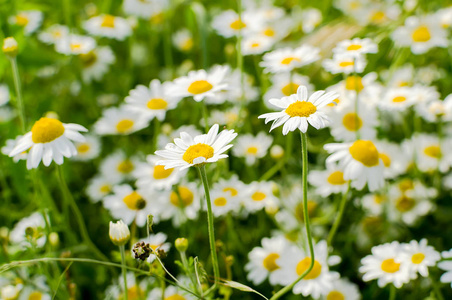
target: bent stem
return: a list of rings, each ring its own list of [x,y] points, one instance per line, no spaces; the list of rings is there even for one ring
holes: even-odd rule
[[[127,276],[126,271],[125,252],[125,247],[126,246],[122,245],[118,248],[120,248],[121,258],[122,272],[124,284],[124,299],[127,300],[128,300],[128,293]]]
[[[16,58],[12,58],[11,60],[10,58],[12,68],[14,84],[17,98],[17,108],[19,112],[19,118],[21,123],[21,127],[22,133],[25,133],[27,128],[25,116],[23,100],[22,93],[21,84],[18,67]]]
[[[342,217],[344,212],[346,203],[347,201],[347,197],[350,187],[350,182],[349,182],[347,190],[345,193],[343,193],[340,204],[339,211],[334,222],[332,227],[329,233],[327,240],[327,244],[330,245],[331,245],[332,242],[336,232],[341,222]]]
[[[208,231],[211,254],[214,274],[214,284],[211,289],[213,291],[217,287],[220,276],[217,256],[215,244],[214,225],[214,220],[212,211],[210,195],[205,166],[201,165],[200,167],[197,167],[204,188],[207,206]]]
[[[307,146],[307,133],[301,133],[302,160],[302,176],[303,198],[303,214],[306,228],[306,232],[309,246],[310,254],[310,264],[306,271],[297,279],[293,282],[280,290],[274,295],[269,300],[275,300],[281,298],[285,294],[291,290],[294,286],[306,276],[310,273],[314,266],[315,260],[314,248],[313,246],[310,225],[308,210],[307,191],[307,175],[308,169]]]

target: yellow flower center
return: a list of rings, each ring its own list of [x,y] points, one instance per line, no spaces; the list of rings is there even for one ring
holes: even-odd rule
[[[288,106],[285,110],[286,113],[291,117],[308,117],[312,114],[314,114],[317,110],[317,109],[311,102],[301,101],[296,101]]]
[[[281,64],[286,65],[288,65],[294,61],[301,62],[301,59],[300,59],[296,57],[288,57],[284,58],[281,62]]]
[[[316,260],[315,259],[314,264],[314,265],[310,272],[302,279],[304,280],[308,280],[317,278],[321,273],[322,265]],[[296,269],[298,276],[301,276],[309,267],[311,263],[311,259],[310,257],[306,257],[297,264]]]
[[[378,11],[374,13],[371,17],[371,21],[376,22],[374,23],[379,23],[383,21],[384,21],[385,17],[386,17],[385,13],[381,11]]]
[[[254,146],[252,146],[247,149],[247,153],[250,154],[254,155],[257,154],[258,150],[258,148]]]
[[[345,300],[345,296],[340,292],[336,290],[331,291],[328,295],[327,294],[326,300]]]
[[[129,300],[137,300],[142,299],[143,295],[144,297],[144,292],[136,285],[133,286],[127,289],[127,295]],[[121,294],[118,299],[125,299],[123,294]]]
[[[164,300],[185,300],[186,298],[178,294],[174,294],[168,297],[165,297]]]
[[[419,264],[423,262],[425,258],[425,254],[421,253],[417,253],[412,256],[411,260],[413,264]]]
[[[95,51],[91,51],[85,54],[80,54],[79,56],[82,62],[83,66],[84,67],[86,68],[92,66],[97,60],[97,55],[93,52]]]
[[[430,40],[431,39],[431,35],[429,30],[427,26],[423,25],[415,29],[412,34],[412,38],[414,42],[426,42]]]
[[[42,293],[37,291],[33,291],[35,292],[30,293],[28,297],[28,300],[41,300],[42,298]]]
[[[35,122],[31,130],[32,134],[32,141],[35,143],[48,143],[58,138],[64,134],[65,129],[62,123],[58,120],[51,118],[44,117]]]
[[[395,103],[405,102],[407,99],[406,97],[402,96],[397,96],[395,97],[391,100]]]
[[[348,90],[358,91],[359,92],[363,90],[364,88],[362,81],[362,78],[359,76],[349,76],[346,78],[345,87]]]
[[[341,67],[345,67],[352,66],[354,65],[354,62],[352,61],[343,61],[339,63],[340,68]]]
[[[116,124],[116,129],[118,133],[124,134],[128,132],[132,129],[134,125],[134,121],[129,119],[124,119],[120,121]]]
[[[101,193],[105,193],[106,194],[110,192],[111,190],[111,186],[106,184],[104,185],[102,185],[99,190],[100,190]]]
[[[181,48],[184,51],[188,51],[193,48],[194,43],[192,38],[188,38],[182,43]]]
[[[126,159],[127,160],[122,161],[118,164],[117,169],[120,173],[127,174],[128,174],[134,170],[134,165],[130,160]]]
[[[395,206],[397,210],[403,213],[412,210],[415,205],[415,200],[406,196],[407,195],[404,195],[402,196],[396,200]]]
[[[279,254],[275,253],[270,253],[269,255],[264,258],[263,263],[264,268],[271,272],[275,270],[280,268],[276,262],[276,261],[280,256]]]
[[[165,20],[164,15],[163,13],[159,13],[154,15],[153,15],[150,20],[151,24],[157,25],[158,24],[162,24],[164,20]],[[142,1],[144,0],[139,0]]]
[[[441,157],[442,153],[440,147],[436,145],[432,145],[425,148],[424,149],[424,154],[433,158],[439,159]]]
[[[332,184],[333,185],[341,185],[346,183],[346,182],[343,177],[343,172],[339,171],[334,171],[329,175],[327,179],[328,183]]]
[[[331,103],[327,104],[327,106],[332,107],[334,107],[341,102],[340,101],[337,97],[337,99],[334,99]]]
[[[230,28],[235,29],[233,30],[237,30],[242,29],[246,27],[246,24],[239,19],[236,20],[230,24]]]
[[[355,131],[359,130],[362,126],[363,123],[361,118],[355,113],[346,113],[348,114],[344,115],[342,122],[345,128],[349,131]]]
[[[399,189],[403,192],[414,188],[414,184],[412,180],[408,179],[405,179],[399,182]]]
[[[374,195],[374,201],[375,203],[380,204],[384,202],[385,200],[385,198],[383,196],[379,195]]]
[[[212,89],[213,87],[214,86],[207,81],[205,80],[199,80],[191,83],[187,90],[188,90],[189,93],[194,94],[201,94],[206,92]]]
[[[367,167],[371,167],[375,166],[379,164],[379,154],[377,149],[374,144],[370,141],[361,140],[357,140],[349,149],[351,156],[356,160],[360,162]]]
[[[379,155],[380,159],[382,159],[383,163],[386,168],[390,167],[391,163],[391,159],[390,158],[387,154],[383,153],[380,152]]]
[[[220,198],[216,198],[214,201],[214,205],[217,206],[225,206],[227,203],[227,199],[224,197],[218,197]]]
[[[158,165],[159,166],[155,166],[153,170],[153,178],[156,179],[164,179],[170,176],[174,170],[173,168],[165,170],[164,166]]]
[[[381,264],[381,268],[384,272],[389,273],[394,273],[398,271],[399,271],[400,265],[400,263],[396,263],[393,258],[384,260]]]
[[[231,196],[236,196],[238,193],[237,189],[236,189],[232,187],[227,187],[223,189],[223,192],[230,192]]]
[[[26,26],[29,22],[29,21],[28,17],[24,14],[20,14],[15,17],[16,19],[16,24],[20,26]]]
[[[115,17],[107,14],[107,15],[104,16],[102,20],[101,27],[105,27],[114,28],[115,26]]]
[[[154,99],[150,99],[147,103],[147,107],[152,110],[159,110],[166,109],[168,105],[168,104],[164,99],[158,98],[152,98]]]
[[[84,154],[85,153],[89,151],[90,149],[90,145],[86,143],[82,143],[84,144],[80,144],[77,148],[78,153]]]
[[[74,51],[78,51],[82,48],[82,44],[78,43],[71,43],[70,46],[71,50]]]
[[[271,28],[267,28],[263,33],[265,36],[272,37],[275,35],[275,31]]]
[[[132,192],[132,193],[128,195],[123,198],[123,201],[129,209],[134,210],[139,210],[143,209],[146,205],[146,201],[142,198],[142,196],[135,191]]]
[[[348,46],[347,49],[349,51],[353,51],[358,50],[362,48],[362,45],[356,44],[352,44]]]
[[[214,149],[210,146],[206,144],[202,143],[198,143],[198,144],[190,146],[185,152],[183,156],[183,160],[190,164],[193,164],[193,162],[196,158],[203,157],[207,160],[208,159],[214,156]]]
[[[282,93],[286,96],[289,96],[296,93],[299,86],[298,84],[291,82],[290,83],[286,85],[281,89]]]
[[[173,190],[170,195],[170,203],[177,207],[185,207],[191,205],[193,201],[194,197],[194,196],[192,192],[189,188],[183,186],[179,186],[177,189],[177,193]]]
[[[266,194],[259,191],[258,191],[254,193],[251,197],[253,201],[257,201],[258,202],[264,200],[266,198]]]

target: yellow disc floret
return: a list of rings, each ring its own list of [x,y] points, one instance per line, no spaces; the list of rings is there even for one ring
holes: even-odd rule
[[[355,113],[349,113],[345,114],[342,120],[342,122],[345,128],[349,131],[355,131],[359,130],[362,126],[363,123],[361,118]]]
[[[48,143],[58,138],[64,134],[65,129],[62,123],[58,120],[44,117],[37,121],[36,121],[31,130],[32,134],[32,139],[34,143]]]
[[[343,172],[339,171],[334,171],[329,175],[327,179],[328,183],[332,184],[333,185],[341,185],[346,183],[346,182],[343,177]]]
[[[314,106],[311,102],[301,101],[296,101],[288,106],[285,110],[286,113],[291,117],[308,117],[312,114],[314,114],[317,110],[316,106]]]
[[[235,30],[237,30],[242,29],[246,27],[246,24],[239,19],[238,19],[234,21],[230,24],[230,27]]]
[[[299,86],[298,84],[292,82],[286,85],[281,89],[282,93],[286,96],[289,96],[296,93]]]
[[[225,206],[227,203],[227,199],[224,197],[219,197],[215,199],[214,200],[213,202],[215,206]]]
[[[400,265],[400,263],[396,263],[393,258],[384,260],[381,264],[381,268],[384,272],[389,273],[394,273],[398,271],[399,271]]]
[[[345,88],[348,90],[358,91],[359,92],[363,90],[364,88],[362,81],[362,78],[359,76],[348,76],[346,79],[345,84]]]
[[[412,263],[417,264],[419,264],[423,262],[425,258],[425,254],[421,253],[417,253],[413,255],[411,259]]]
[[[321,273],[322,265],[316,260],[315,259],[314,264],[314,265],[310,272],[302,279],[304,280],[308,280],[317,278]],[[297,264],[296,269],[298,276],[301,276],[309,267],[311,263],[311,259],[310,257],[306,257]]]
[[[370,141],[362,140],[357,140],[349,149],[351,156],[356,160],[360,162],[367,167],[371,167],[375,166],[379,164],[379,154],[377,149],[374,144]]]
[[[299,58],[295,57],[288,57],[284,58],[281,62],[281,64],[286,65],[288,65],[294,61],[301,62],[301,60]]]
[[[198,143],[198,144],[190,146],[185,152],[182,158],[185,161],[190,164],[193,164],[193,162],[196,158],[203,157],[207,160],[208,159],[214,156],[214,149],[210,146],[206,144],[202,143]]]
[[[441,157],[442,153],[441,154],[441,149],[439,146],[435,145],[432,145],[425,148],[424,149],[424,154],[425,154],[430,157],[438,159]]]
[[[164,166],[158,165],[159,166],[155,166],[153,170],[153,178],[156,179],[164,179],[170,176],[174,170],[173,168],[167,169],[165,170]]]
[[[116,129],[118,133],[124,134],[128,132],[132,129],[134,125],[134,121],[129,119],[124,119],[120,121],[116,124]]]
[[[114,28],[115,26],[115,17],[107,14],[107,15],[104,16],[102,20],[101,27],[105,27]]]
[[[280,256],[279,254],[275,253],[271,253],[265,257],[263,261],[263,264],[264,268],[271,272],[275,270],[280,268],[276,262],[276,261]]]
[[[362,46],[358,44],[352,44],[348,46],[347,49],[349,51],[353,51],[358,50],[362,48]]]
[[[414,42],[426,42],[430,40],[431,39],[431,35],[429,30],[427,26],[423,25],[415,29],[412,34],[412,38]]]
[[[166,109],[168,105],[168,104],[164,99],[158,98],[152,98],[154,99],[150,99],[147,103],[147,107],[152,110],[159,110]]]
[[[177,189],[177,193],[174,191],[171,192],[170,197],[170,201],[174,206],[179,207],[184,207],[188,206],[193,203],[194,196],[192,192],[189,188],[183,186],[179,186]]]
[[[258,191],[254,193],[251,197],[253,201],[259,201],[257,202],[264,200],[266,198],[266,194],[259,191]]]
[[[134,210],[138,210],[142,209],[146,206],[146,202],[142,197],[142,196],[135,191],[132,192],[132,193],[128,195],[123,198],[123,201],[129,209]]]
[[[213,85],[207,81],[205,80],[199,80],[192,82],[188,88],[188,92],[192,94],[201,94],[206,92],[212,89],[213,87]]]
[[[329,292],[326,298],[326,300],[345,300],[344,294],[339,291],[335,290],[332,290],[334,291]]]

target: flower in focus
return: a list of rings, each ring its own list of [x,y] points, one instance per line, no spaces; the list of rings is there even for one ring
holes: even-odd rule
[[[118,246],[122,246],[126,244],[130,238],[130,232],[128,226],[121,220],[120,220],[115,223],[114,223],[110,221],[109,226],[109,233],[110,239],[114,244]]]
[[[419,242],[413,240],[406,244],[402,244],[403,252],[402,256],[410,266],[411,270],[411,275],[414,280],[417,276],[417,273],[424,277],[428,277],[429,273],[428,271],[428,267],[434,267],[438,261],[441,257],[439,253],[431,246],[427,245],[427,239],[423,239]]]

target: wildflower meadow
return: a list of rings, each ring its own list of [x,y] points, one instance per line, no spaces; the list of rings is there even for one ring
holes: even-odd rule
[[[0,300],[103,299],[131,300],[296,299],[344,300],[375,299],[452,300],[452,4],[449,0],[233,0],[219,1],[195,0],[0,0]]]

